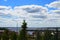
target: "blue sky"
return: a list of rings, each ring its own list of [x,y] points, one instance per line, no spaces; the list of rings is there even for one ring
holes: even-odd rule
[[[27,26],[30,27],[60,27],[60,0],[0,0],[0,27],[18,27],[16,26],[21,27],[23,19],[24,20],[25,19],[28,24]],[[17,26],[17,24],[18,24],[18,25]]]
[[[43,5],[48,4],[56,0],[0,0],[0,5],[7,6],[13,6],[11,7],[17,6],[28,5],[33,5],[31,4],[40,5],[45,6]]]

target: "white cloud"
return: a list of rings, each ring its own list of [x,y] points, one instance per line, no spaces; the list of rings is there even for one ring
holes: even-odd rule
[[[44,7],[36,5],[28,5],[26,6],[18,6],[13,9],[16,11],[13,11],[17,14],[14,15],[17,15],[21,17],[24,17],[30,19],[31,18],[35,18],[33,16],[35,15],[37,18],[39,14],[39,16],[42,15],[46,15],[46,14],[48,10],[46,7]],[[37,14],[37,15],[36,16],[36,14]],[[41,18],[41,17],[40,16],[40,18]]]
[[[48,12],[48,8],[42,6],[38,6],[38,5],[25,5],[25,6],[16,6],[16,7],[14,7],[14,9],[12,9],[11,7],[8,6],[0,6],[0,18],[1,20],[0,20],[1,23],[0,23],[0,26],[1,26],[1,24],[4,24],[4,26],[10,26],[11,25],[16,27],[16,25],[15,25],[17,21],[18,21],[19,26],[21,26],[21,24],[23,19],[26,19],[27,23],[28,23],[28,27],[32,27],[32,26],[36,27],[37,25],[38,27],[48,27],[49,26],[50,27],[50,26],[53,27],[53,26],[56,27],[56,26],[60,26],[59,24],[60,24],[60,10],[57,9],[57,10],[49,10],[49,12]],[[5,22],[7,25],[5,25]],[[6,21],[4,22],[4,21]],[[8,17],[8,18],[7,17]],[[10,22],[11,22],[11,23]],[[10,23],[10,24],[9,24]],[[13,24],[12,23],[13,23]]]
[[[55,8],[60,9],[60,1],[55,1],[49,4],[47,4],[45,5],[51,8]]]
[[[16,27],[16,22],[13,21],[9,19],[3,18],[0,17],[0,27]]]
[[[60,15],[60,10],[52,10],[52,13]]]
[[[8,13],[12,12],[12,8],[9,6],[0,6],[0,13],[8,14]]]

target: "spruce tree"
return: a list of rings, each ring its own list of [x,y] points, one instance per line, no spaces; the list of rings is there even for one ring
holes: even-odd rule
[[[22,29],[20,31],[19,35],[18,40],[27,40],[26,32],[27,24],[24,19],[22,26],[21,25]]]

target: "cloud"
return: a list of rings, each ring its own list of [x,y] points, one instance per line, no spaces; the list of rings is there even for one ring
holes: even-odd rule
[[[33,26],[36,27],[37,25],[38,27],[53,27],[53,26],[56,27],[56,26],[60,26],[59,24],[60,24],[60,10],[59,9],[56,9],[56,10],[49,10],[47,7],[39,6],[39,5],[25,5],[25,6],[16,6],[16,7],[14,7],[14,9],[12,9],[11,7],[8,6],[0,6],[0,18],[1,20],[0,21],[1,23],[0,23],[0,26],[2,26],[1,24],[4,24],[3,26],[9,26],[12,25],[11,27],[15,25],[16,28],[16,23],[18,23],[18,26],[21,26],[22,20],[24,20],[25,19],[28,24],[28,27],[32,27]],[[5,25],[5,23],[7,24]],[[49,10],[49,11],[48,10]],[[10,22],[11,22],[11,23]],[[9,23],[10,23],[10,24]],[[13,24],[12,24],[13,23]]]
[[[60,10],[51,10],[51,15],[50,15],[52,19],[59,19],[60,21],[60,12],[59,14]]]
[[[7,14],[0,13],[0,17],[5,18],[10,18],[13,17],[9,14],[5,15]]]
[[[60,1],[55,1],[49,4],[47,4],[45,5],[51,8],[55,8],[60,9]]]
[[[8,10],[12,8],[9,6],[0,6],[0,10],[6,10],[7,9]]]
[[[17,10],[19,10],[15,12],[20,14],[18,15],[23,15],[20,17],[25,17],[25,18],[27,21],[29,27],[31,25],[35,27],[37,26],[40,27],[38,26],[45,27],[49,27],[47,26],[51,27],[55,26],[53,27],[60,26],[59,24],[60,16],[58,13],[59,13],[59,10],[50,10],[48,13],[48,8],[42,6],[34,5],[29,5],[25,6],[18,6],[13,9]],[[54,13],[54,11],[55,11],[55,12]],[[55,22],[56,22],[56,23],[55,24]]]
[[[47,8],[42,6],[34,5],[30,5],[29,7],[29,4],[26,8],[25,6],[21,8],[24,8],[22,9],[28,12],[29,13],[34,13],[41,12],[42,9],[44,12],[47,11]]]
[[[9,6],[0,6],[0,17],[7,18],[17,18],[17,16],[13,16],[12,13],[13,15],[13,9]]]
[[[16,25],[17,22],[16,21],[18,20],[14,21],[12,20],[14,19],[18,19],[18,17],[11,14],[13,14],[13,9],[9,6],[0,6],[0,27],[16,27],[15,23]]]
[[[53,13],[60,15],[60,10],[52,10],[52,14]]]
[[[44,16],[46,16],[46,14],[48,10],[46,7],[43,7],[43,6],[38,6],[38,5],[27,5],[27,6],[18,6],[14,8],[16,15],[20,16],[20,17],[25,17],[25,18],[30,20],[30,18],[36,18],[36,17],[39,18],[38,16],[40,16],[40,18],[42,18],[43,20]],[[43,16],[43,15],[45,15]],[[42,16],[41,15],[42,15]]]

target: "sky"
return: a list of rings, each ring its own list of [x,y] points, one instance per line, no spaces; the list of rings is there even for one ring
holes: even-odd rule
[[[60,27],[60,0],[0,0],[0,27],[21,27],[23,20],[26,20],[27,23],[27,27]]]
[[[33,5],[31,4],[40,5],[44,5],[48,3],[48,4],[56,0],[0,0],[0,5],[5,6],[3,5],[8,6],[12,6],[12,7],[25,5]]]

